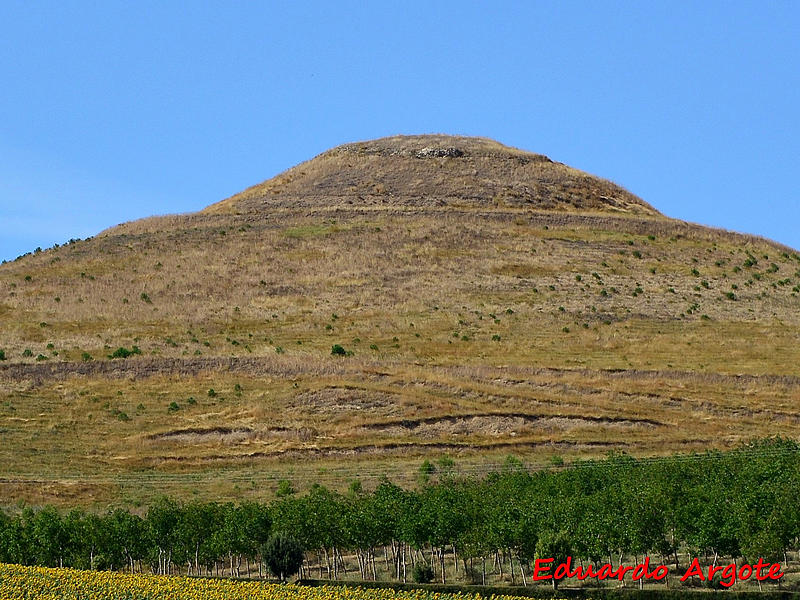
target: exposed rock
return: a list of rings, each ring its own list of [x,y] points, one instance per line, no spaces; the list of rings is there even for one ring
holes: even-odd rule
[[[416,158],[431,158],[438,157],[442,158],[446,157],[451,158],[463,157],[464,152],[456,147],[440,148],[427,147],[413,153]]]

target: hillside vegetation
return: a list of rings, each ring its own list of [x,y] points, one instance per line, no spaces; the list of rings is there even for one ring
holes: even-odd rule
[[[797,439],[799,416],[800,255],[794,250],[760,238],[711,229],[667,218],[623,188],[548,159],[481,139],[420,135],[344,145],[198,213],[145,219],[115,227],[89,239],[34,253],[0,266],[0,431],[0,501],[142,503],[161,491],[217,499],[270,495],[280,479],[336,482],[341,487],[358,474],[368,480],[386,473],[411,480],[423,457],[449,454],[463,470],[478,471],[512,453],[532,463],[623,450],[639,455],[729,447],[749,438],[777,434]]]

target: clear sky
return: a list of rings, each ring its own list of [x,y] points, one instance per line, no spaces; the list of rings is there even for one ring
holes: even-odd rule
[[[800,6],[797,2],[556,1],[552,2],[275,2],[41,2],[0,0],[0,260],[144,216],[197,210],[341,143],[396,134],[449,133],[490,137],[615,181],[672,217],[766,236],[800,249]]]

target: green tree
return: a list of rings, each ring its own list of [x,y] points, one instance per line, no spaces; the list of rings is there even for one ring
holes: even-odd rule
[[[23,521],[19,516],[12,518],[0,512],[0,562],[27,565],[35,562],[31,552],[31,544],[29,540],[29,532]]]
[[[267,506],[254,502],[244,502],[238,508],[237,514],[241,522],[241,531],[243,542],[240,548],[245,557],[249,572],[249,560],[258,560],[260,575],[261,569],[260,553],[264,545],[269,538],[272,526],[270,513]]]
[[[285,581],[287,577],[292,575],[298,572],[303,562],[303,549],[299,542],[294,538],[285,534],[279,533],[270,537],[264,545],[262,549],[262,554],[268,569],[274,576],[279,577],[281,581]]]
[[[64,559],[70,542],[70,538],[61,516],[54,507],[47,507],[37,512],[27,509],[23,512],[23,517],[29,530],[29,540],[31,541],[36,563],[43,566],[58,567],[63,567]]]
[[[572,548],[568,538],[563,532],[554,533],[549,531],[544,533],[540,536],[536,546],[535,557],[538,559],[553,559],[551,566],[551,574],[553,574],[557,566],[562,563],[565,563],[572,554]],[[552,586],[555,591],[561,581],[554,576],[551,580]]]
[[[185,549],[193,566],[195,576],[201,574],[200,567],[202,558],[202,564],[206,564],[214,554],[212,549],[213,541],[213,533],[219,524],[219,506],[215,503],[205,503],[193,502],[184,506],[177,525],[178,535],[181,544]]]
[[[116,559],[115,564],[126,564],[132,573],[135,569],[135,563],[144,559],[154,543],[151,536],[151,531],[146,521],[137,515],[132,514],[123,509],[116,509],[105,517],[105,524],[107,531],[108,551],[113,557],[121,552],[122,560]]]
[[[177,502],[169,498],[163,497],[156,500],[148,510],[146,519],[150,537],[155,547],[151,549],[152,557],[156,559],[156,566],[153,570],[158,574],[169,574],[174,560],[178,558],[176,553],[178,538],[178,528],[181,517],[181,507]]]

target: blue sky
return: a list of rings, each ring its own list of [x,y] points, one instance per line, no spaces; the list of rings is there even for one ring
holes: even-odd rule
[[[12,2],[0,0],[0,259],[97,232],[121,222],[145,216],[197,210],[338,144],[388,135],[439,132],[490,137],[613,180],[672,217],[763,235],[800,249],[800,6],[795,2],[481,2],[402,3],[398,2]]]

